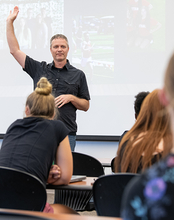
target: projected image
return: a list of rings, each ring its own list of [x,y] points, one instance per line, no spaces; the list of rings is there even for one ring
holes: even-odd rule
[[[1,1],[0,8],[0,49],[6,49],[7,47],[5,31],[6,19],[9,14],[10,10],[13,10],[14,6],[18,5],[20,11],[17,19],[14,24],[15,26],[15,32],[21,49],[41,49],[49,47],[49,41],[52,35],[59,33],[63,33],[63,20],[64,2],[63,0],[41,1],[31,0],[33,1],[20,1],[14,0],[16,1],[5,1]]]
[[[82,69],[85,73],[88,79],[88,83],[98,83],[105,82],[107,83],[113,80],[114,74],[114,16],[77,16],[73,18],[72,24],[72,39],[73,45],[72,62],[77,68]]]
[[[142,50],[147,49],[164,50],[165,46],[165,19],[164,21],[165,15],[165,0],[160,1],[156,2],[151,0],[127,0],[127,19],[126,23],[127,33],[127,46],[130,48],[134,49],[136,48]]]

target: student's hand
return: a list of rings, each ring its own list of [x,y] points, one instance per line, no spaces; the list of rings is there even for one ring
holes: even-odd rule
[[[61,175],[61,172],[60,167],[55,164],[54,166],[53,164],[50,170],[47,182],[50,184],[51,184],[56,181],[58,180],[56,179],[59,179]]]
[[[19,12],[19,10],[18,6],[15,6],[13,12],[11,10],[9,16],[8,15],[7,20],[11,20],[12,22],[16,19]]]

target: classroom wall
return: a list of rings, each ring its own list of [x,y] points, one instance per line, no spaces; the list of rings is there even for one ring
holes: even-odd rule
[[[118,142],[113,142],[101,141],[77,141],[75,151],[87,154],[97,158],[108,158],[112,159],[116,154],[116,153],[118,146]]]

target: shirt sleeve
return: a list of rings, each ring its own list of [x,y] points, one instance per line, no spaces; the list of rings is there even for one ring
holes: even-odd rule
[[[83,98],[87,100],[90,100],[90,96],[88,87],[86,77],[84,73],[82,72],[80,83],[79,91],[78,92],[78,96],[79,98]]]
[[[24,71],[28,73],[31,77],[32,78],[34,78],[35,74],[35,71],[37,67],[36,63],[37,62],[28,56],[26,56],[25,64],[25,68],[23,68]]]
[[[64,141],[64,138],[71,132],[69,130],[62,121],[58,120],[56,120],[54,121],[56,125],[55,124],[56,128],[55,130],[56,134],[57,138],[58,136],[58,145],[63,139]]]
[[[26,56],[25,64],[25,68],[23,70],[28,73],[31,77],[33,79],[38,81],[38,79],[45,74],[45,70],[46,62],[42,61],[44,62],[40,62],[35,60],[28,56]]]

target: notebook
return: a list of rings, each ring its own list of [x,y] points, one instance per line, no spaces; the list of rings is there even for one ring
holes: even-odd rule
[[[70,183],[75,182],[81,181],[87,178],[86,177],[85,175],[72,175],[70,182]]]

